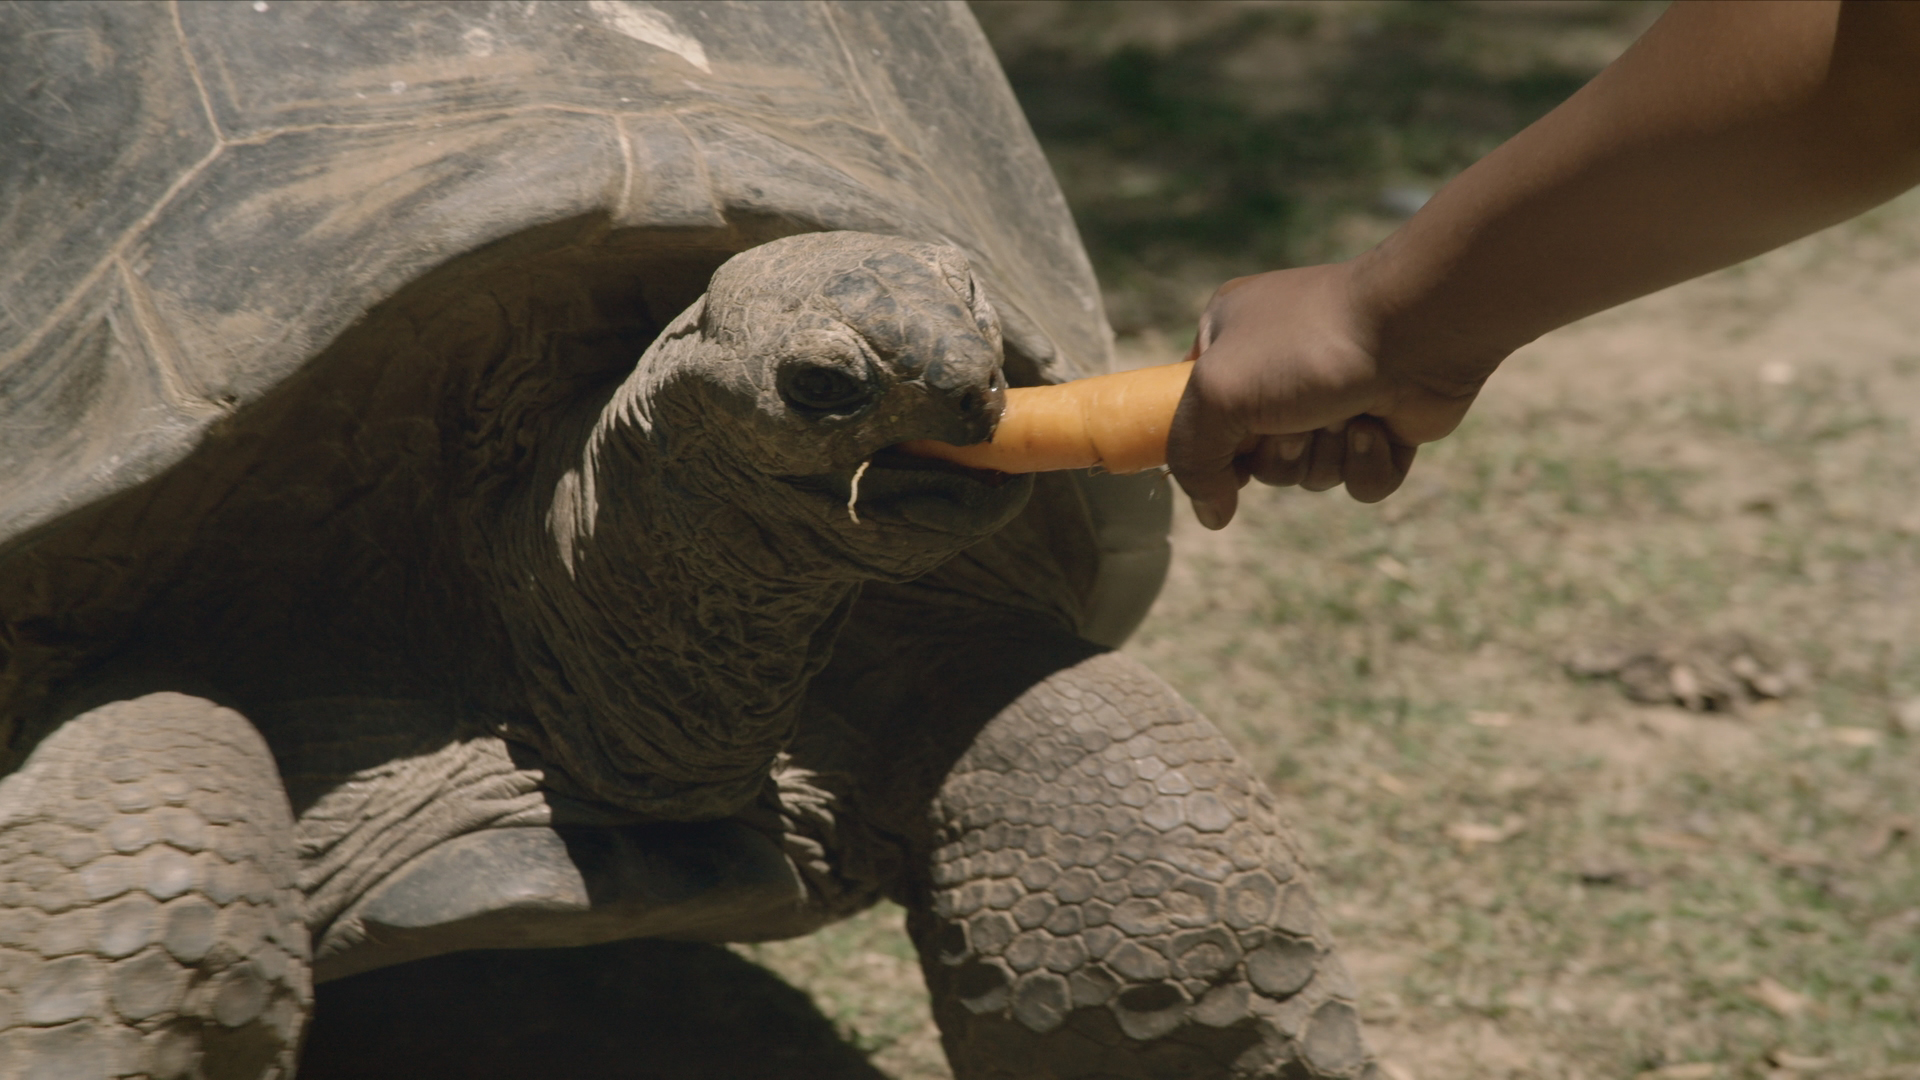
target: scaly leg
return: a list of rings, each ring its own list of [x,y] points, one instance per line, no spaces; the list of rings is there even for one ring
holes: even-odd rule
[[[815,693],[873,743],[859,787],[866,817],[907,849],[906,867],[894,891],[906,906],[950,1059],[960,1080],[1091,1077],[1367,1077],[1374,1072],[1352,1003],[1353,994],[1271,796],[1210,723],[1135,660],[1077,639],[1055,620],[913,586],[870,592]]]
[[[205,700],[172,692],[115,702],[73,717],[41,741],[20,769],[0,783],[0,1010],[0,1078],[206,1077],[212,1080],[288,1077],[312,999],[308,939],[295,879],[291,812],[267,746],[245,717]]]
[[[989,722],[951,771],[930,808],[936,824],[929,896],[910,918],[951,1060],[959,1077],[1354,1077],[1370,1066],[1348,981],[1312,899],[1298,857],[1267,792],[1211,724],[1138,663],[1119,653],[1101,653],[1061,669],[1029,688]]]

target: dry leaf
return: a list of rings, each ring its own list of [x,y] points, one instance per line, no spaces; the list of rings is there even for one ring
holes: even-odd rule
[[[1578,879],[1584,884],[1591,886],[1608,886],[1634,890],[1644,888],[1648,883],[1647,876],[1635,868],[1595,863],[1578,871]]]
[[[1475,822],[1458,822],[1446,826],[1446,834],[1464,850],[1469,850],[1481,844],[1496,844],[1504,842],[1525,829],[1525,821],[1517,816],[1509,816],[1498,826]]]
[[[1784,1051],[1776,1050],[1766,1055],[1768,1061],[1776,1067],[1792,1071],[1816,1071],[1831,1067],[1835,1060],[1830,1057],[1816,1057],[1799,1055]]]
[[[1449,824],[1446,830],[1448,835],[1463,845],[1469,846],[1484,843],[1498,843],[1506,838],[1505,832],[1497,826],[1471,822]]]
[[[1876,859],[1891,849],[1895,844],[1916,832],[1915,822],[1911,819],[1903,817],[1896,817],[1880,824],[1866,843],[1860,848],[1860,857],[1865,860]]]
[[[1811,999],[1786,987],[1769,977],[1763,977],[1744,991],[1748,997],[1784,1018],[1791,1019],[1806,1011],[1813,1003]]]
[[[1868,748],[1876,746],[1882,741],[1882,733],[1876,729],[1854,726],[1834,726],[1828,729],[1828,737],[1834,742],[1844,746],[1860,748]]]
[[[1920,736],[1920,697],[1913,697],[1902,702],[1893,709],[1891,719],[1894,726],[1900,734],[1911,736]]]
[[[1709,1080],[1718,1075],[1720,1068],[1719,1064],[1708,1062],[1697,1062],[1670,1065],[1640,1073],[1635,1080]]]
[[[1754,845],[1754,852],[1771,863],[1789,868],[1824,869],[1830,866],[1830,860],[1821,853],[1805,848],[1781,847],[1763,843]]]
[[[1673,697],[1690,711],[1706,711],[1707,701],[1700,678],[1688,664],[1676,663],[1669,669],[1669,682]]]
[[[1373,780],[1377,786],[1395,796],[1404,797],[1409,793],[1410,788],[1404,781],[1384,771],[1374,771]]]
[[[1498,795],[1509,795],[1528,792],[1537,787],[1545,780],[1544,775],[1535,769],[1517,766],[1509,766],[1498,770],[1489,784],[1490,791]]]
[[[1504,712],[1474,710],[1467,714],[1467,723],[1486,728],[1506,728],[1514,725],[1515,719],[1513,714]]]
[[[1780,662],[1773,650],[1740,634],[1716,635],[1687,644],[1675,643],[1638,647],[1583,650],[1567,662],[1568,671],[1582,677],[1612,676],[1630,699],[1646,704],[1678,704],[1693,712],[1740,712],[1758,700],[1779,699],[1808,683],[1806,664],[1792,660]]]
[[[1640,841],[1644,846],[1657,849],[1687,853],[1703,853],[1713,850],[1714,846],[1712,840],[1693,834],[1666,830],[1648,829],[1641,832],[1639,836]]]
[[[1406,565],[1390,555],[1383,554],[1376,559],[1373,565],[1376,570],[1387,578],[1403,585],[1412,586],[1411,571]]]

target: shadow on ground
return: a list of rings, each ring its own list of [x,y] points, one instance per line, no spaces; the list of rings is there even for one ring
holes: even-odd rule
[[[321,986],[300,1074],[303,1080],[481,1080],[537,1076],[553,1080],[618,1076],[632,1080],[885,1080],[859,1050],[843,1041],[808,996],[761,968],[717,946],[646,940],[575,949],[482,951],[450,955],[369,973]]]

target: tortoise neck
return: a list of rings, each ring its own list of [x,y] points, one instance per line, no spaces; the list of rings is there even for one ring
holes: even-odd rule
[[[615,397],[567,457],[572,466],[548,470],[508,529],[511,544],[497,588],[534,723],[525,736],[564,776],[558,782],[593,798],[661,818],[687,820],[731,814],[759,793],[772,758],[790,741],[808,683],[822,667],[860,584],[848,565],[753,514],[749,478],[725,484],[723,460],[695,442],[666,460],[643,425],[622,412]],[[736,498],[716,493],[739,487]]]

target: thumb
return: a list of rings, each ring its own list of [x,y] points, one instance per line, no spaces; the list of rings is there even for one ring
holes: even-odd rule
[[[1195,517],[1206,527],[1217,531],[1230,522],[1237,508],[1238,492],[1247,479],[1237,465],[1237,459],[1251,448],[1254,439],[1249,431],[1206,408],[1190,383],[1175,413],[1169,434],[1168,459],[1173,476],[1192,501]]]

